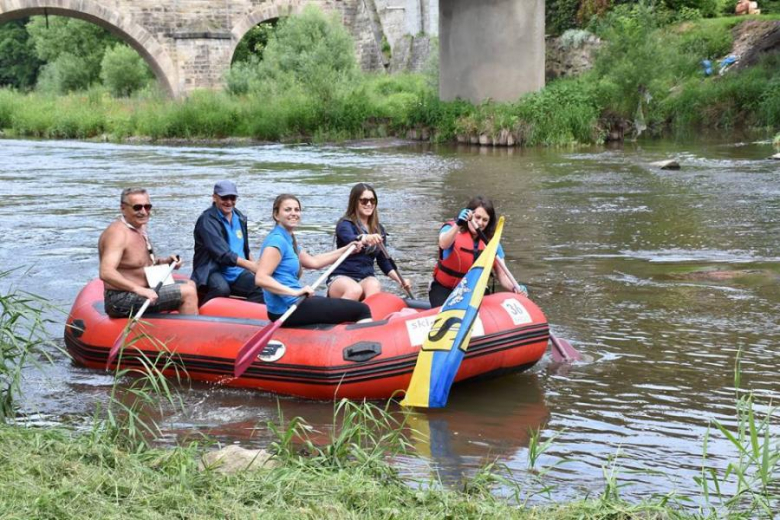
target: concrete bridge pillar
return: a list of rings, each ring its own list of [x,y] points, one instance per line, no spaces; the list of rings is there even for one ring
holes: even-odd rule
[[[479,103],[488,98],[498,101],[515,101],[523,94],[541,89],[545,81],[544,0],[439,0],[440,76],[439,94],[442,100],[464,99]]]

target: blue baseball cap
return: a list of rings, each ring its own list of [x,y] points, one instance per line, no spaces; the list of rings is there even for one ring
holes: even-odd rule
[[[232,195],[237,197],[238,193],[236,185],[232,181],[226,180],[221,180],[215,184],[213,193],[221,197]]]

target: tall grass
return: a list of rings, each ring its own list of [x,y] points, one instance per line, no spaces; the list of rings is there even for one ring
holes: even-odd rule
[[[738,452],[737,460],[729,463],[722,474],[714,468],[707,465],[710,431],[708,431],[704,444],[702,474],[696,480],[700,486],[705,500],[705,514],[715,514],[735,518],[774,518],[780,508],[780,438],[777,431],[772,428],[777,408],[770,403],[762,414],[757,411],[754,395],[741,389],[741,351],[738,351],[734,375],[734,385],[736,393],[736,430],[731,429],[719,421],[712,422],[716,428]],[[736,489],[733,493],[725,493],[726,486]]]
[[[133,451],[139,451],[149,447],[151,442],[161,437],[160,419],[170,410],[183,410],[184,406],[179,393],[180,386],[188,377],[177,358],[170,353],[166,345],[143,330],[143,323],[139,323],[140,332],[135,333],[132,340],[125,344],[120,352],[115,371],[115,380],[104,409],[99,406],[93,417],[93,427],[91,433],[92,442],[109,442]],[[121,369],[123,358],[130,361]],[[150,348],[157,352],[152,356],[147,353]],[[144,344],[145,351],[138,347],[139,342]],[[132,323],[128,320],[127,328]]]
[[[45,324],[50,321],[44,317],[44,311],[53,309],[44,299],[11,286],[0,293],[0,425],[12,421],[16,415],[17,401],[20,395],[23,370],[29,366],[37,365],[41,357],[51,361],[48,348],[52,346],[45,336]],[[0,272],[0,284],[5,285],[11,271]]]

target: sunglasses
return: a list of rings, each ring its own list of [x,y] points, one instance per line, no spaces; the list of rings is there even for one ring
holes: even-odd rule
[[[360,204],[366,206],[370,204],[375,206],[377,202],[376,198],[360,198],[359,201]]]
[[[226,201],[230,201],[234,202],[237,200],[237,196],[235,195],[231,195],[221,196],[217,195],[221,200]]]
[[[152,210],[153,206],[151,203],[147,203],[149,204],[135,204],[131,206],[130,206],[134,212],[139,212],[143,209],[149,212]],[[129,205],[127,204],[122,203],[127,206]]]

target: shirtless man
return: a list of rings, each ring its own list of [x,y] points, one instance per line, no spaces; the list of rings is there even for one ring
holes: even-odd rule
[[[157,312],[178,310],[182,314],[198,314],[196,286],[190,281],[178,281],[174,284],[162,286],[158,294],[148,286],[143,267],[169,263],[175,260],[177,270],[182,262],[176,257],[156,258],[146,234],[146,226],[149,220],[152,207],[147,190],[139,188],[126,188],[121,195],[121,217],[108,226],[99,239],[100,270],[99,275],[105,286],[104,299],[106,313],[112,317],[128,317],[148,299],[152,301],[148,312]]]

